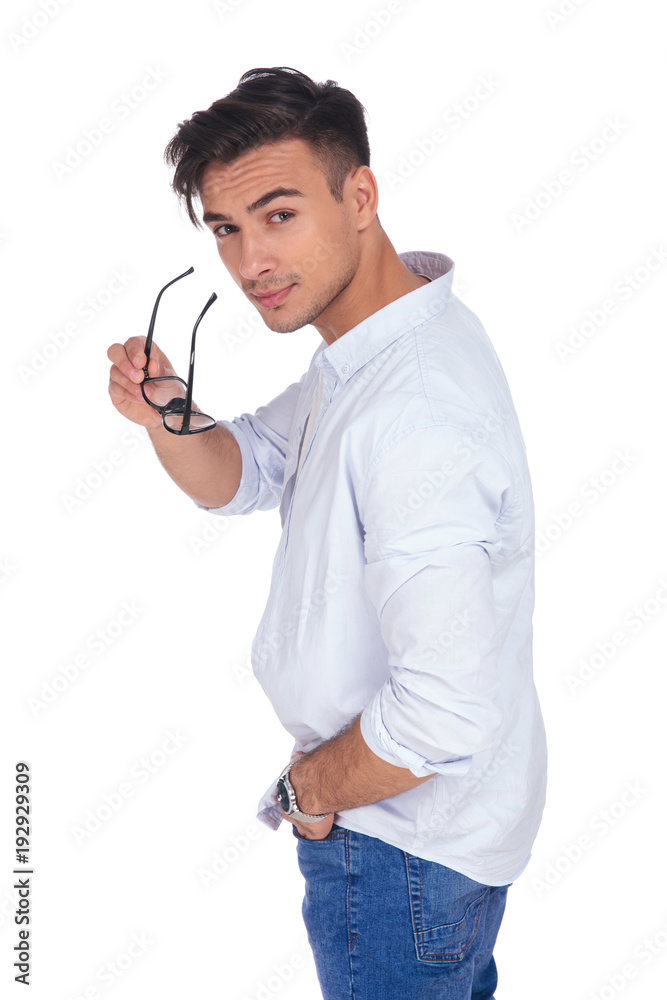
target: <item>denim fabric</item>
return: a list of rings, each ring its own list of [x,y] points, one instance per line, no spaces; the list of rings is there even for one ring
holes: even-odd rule
[[[324,1000],[493,1000],[498,977],[492,953],[504,911],[508,886],[486,886],[438,863],[422,859],[375,838],[335,825],[324,840],[306,840],[291,826],[297,842],[298,866],[306,882],[302,912]]]

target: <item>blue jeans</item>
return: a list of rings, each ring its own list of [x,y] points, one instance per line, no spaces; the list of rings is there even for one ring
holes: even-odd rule
[[[436,862],[427,861],[377,839],[334,824],[329,835],[320,841],[306,840],[291,826],[297,841],[298,866],[306,882],[302,912],[324,1000],[492,1000],[498,977],[492,953],[504,911],[508,886],[486,886]]]

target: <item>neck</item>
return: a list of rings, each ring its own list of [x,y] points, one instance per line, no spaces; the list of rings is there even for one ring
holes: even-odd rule
[[[317,319],[313,324],[328,345],[383,307],[424,284],[429,280],[410,271],[401,260],[383,229],[376,220],[375,225],[362,233],[360,237],[360,259],[358,268],[351,282]]]

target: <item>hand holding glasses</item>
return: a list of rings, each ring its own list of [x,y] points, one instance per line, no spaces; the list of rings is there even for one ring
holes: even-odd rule
[[[154,306],[144,350],[146,357],[146,364],[143,370],[144,378],[141,387],[144,400],[162,415],[164,428],[173,434],[182,435],[200,433],[216,427],[216,419],[192,409],[192,394],[196,333],[200,322],[209,308],[217,298],[216,292],[211,295],[195,323],[192,336],[189,368],[187,385],[181,378],[175,376],[149,377],[148,367],[158,306],[163,292],[171,285],[194,271],[194,267],[190,267],[187,271],[171,281],[160,290]]]

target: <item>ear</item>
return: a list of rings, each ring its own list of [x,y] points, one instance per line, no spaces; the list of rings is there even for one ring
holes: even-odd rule
[[[356,227],[359,232],[367,228],[376,217],[378,208],[378,186],[374,175],[368,166],[360,166],[351,174],[346,183],[350,189],[350,194],[353,204],[353,213]]]

